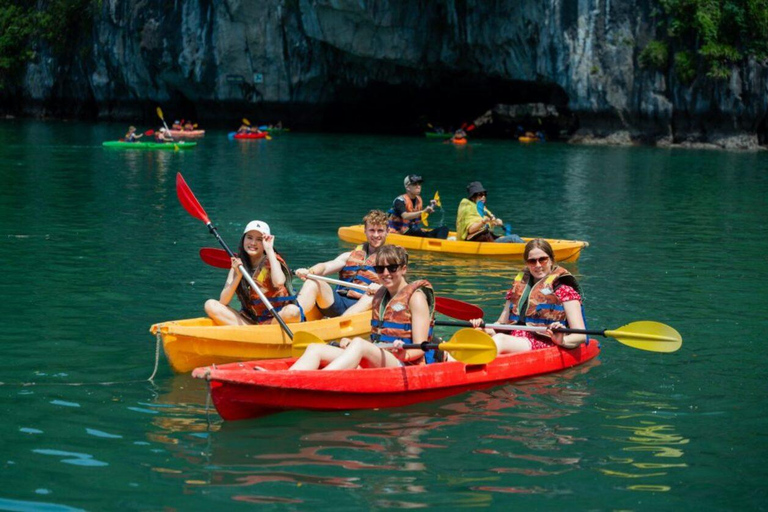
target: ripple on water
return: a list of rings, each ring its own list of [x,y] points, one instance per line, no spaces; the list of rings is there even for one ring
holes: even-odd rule
[[[32,453],[62,457],[61,462],[78,466],[101,467],[110,465],[108,463],[94,459],[92,455],[83,453],[62,451],[61,450],[39,449],[34,449]]]

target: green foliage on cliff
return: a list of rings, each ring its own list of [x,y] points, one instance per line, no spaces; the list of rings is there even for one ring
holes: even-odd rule
[[[35,50],[40,42],[48,44],[56,55],[66,55],[66,51],[73,51],[75,42],[91,29],[94,17],[101,5],[101,0],[48,0],[37,5],[29,0],[0,0],[0,90],[16,82],[25,65],[37,55]]]
[[[667,67],[669,58],[668,55],[668,47],[664,42],[658,41],[651,41],[641,52],[638,58],[641,66],[661,70],[665,69]]]
[[[694,79],[699,69],[712,79],[727,79],[730,75],[732,66],[750,56],[762,60],[768,58],[768,8],[768,0],[659,0],[660,9],[655,13],[659,23],[661,41],[653,41],[641,53],[641,57],[652,44],[663,42],[668,44],[674,56],[675,69],[678,76],[688,82]]]

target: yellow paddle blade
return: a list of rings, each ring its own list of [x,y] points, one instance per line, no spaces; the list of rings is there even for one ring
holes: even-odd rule
[[[268,135],[267,135],[264,137],[268,140],[272,140],[272,137]]]
[[[466,364],[472,364],[476,365],[489,363],[495,359],[497,355],[497,348],[493,339],[485,332],[469,328],[464,328],[456,332],[448,342],[440,343],[438,348],[451,354],[451,356],[457,360]]]
[[[621,343],[631,347],[643,350],[668,353],[678,350],[682,344],[682,338],[679,332],[673,328],[662,323],[651,321],[636,321],[614,330],[606,330],[604,335],[614,338]]]
[[[428,227],[429,225],[427,219],[429,215],[430,214],[426,212],[422,212],[421,215],[421,221],[423,225]]]
[[[300,357],[309,345],[315,343],[320,343],[325,344],[326,342],[315,334],[303,331],[294,332],[291,351],[292,357]]]
[[[176,144],[174,144],[174,151],[179,151],[179,146]]]
[[[433,199],[436,201],[436,206],[441,207],[442,207],[440,196],[438,191],[436,191]]]
[[[250,121],[246,118],[243,118],[242,120],[243,124],[248,125],[246,126],[251,126],[251,125]]]
[[[165,120],[164,119],[163,113],[160,107],[158,106],[156,109],[157,114],[161,120]]]

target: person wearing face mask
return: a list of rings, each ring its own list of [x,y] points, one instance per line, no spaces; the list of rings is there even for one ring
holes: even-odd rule
[[[406,193],[396,197],[388,213],[390,217],[388,226],[390,232],[410,236],[445,239],[448,237],[449,230],[447,226],[443,226],[430,230],[423,230],[421,220],[423,212],[429,214],[434,212],[436,201],[432,200],[425,208],[420,194],[422,189],[423,178],[418,175],[412,174],[405,177],[404,182]]]
[[[456,224],[457,228],[457,239],[467,241],[505,243],[524,243],[524,240],[515,234],[508,234],[504,236],[498,236],[493,233],[493,228],[504,225],[502,220],[494,216],[490,209],[486,208],[487,192],[480,181],[472,181],[467,187],[467,198],[462,199],[458,207]]]
[[[368,368],[399,367],[409,364],[418,364],[424,360],[424,351],[420,349],[402,349],[404,343],[418,344],[431,340],[434,322],[435,306],[434,292],[430,283],[425,280],[418,280],[410,283],[406,280],[407,256],[405,249],[399,246],[388,245],[381,248],[377,253],[374,267],[381,283],[373,298],[370,342],[362,338],[342,338],[338,347],[319,343],[309,345],[303,355],[291,366],[290,370],[316,370],[322,367],[326,370],[354,369],[360,365]],[[378,344],[392,344],[386,349]]]
[[[254,220],[246,226],[240,241],[237,253],[238,257],[232,258],[232,265],[224,287],[218,300],[210,298],[205,304],[205,313],[218,325],[249,325],[273,323],[274,319],[260,299],[257,292],[251,288],[238,269],[242,264],[277,312],[287,322],[304,321],[303,311],[296,304],[290,278],[290,269],[284,260],[274,249],[274,238],[268,225],[262,221]],[[242,307],[239,312],[228,305],[236,294]]]
[[[485,329],[494,339],[499,354],[523,352],[545,348],[553,345],[558,345],[568,349],[576,347],[587,340],[584,334],[564,334],[555,330],[563,327],[577,329],[585,329],[585,322],[582,309],[580,288],[575,278],[564,268],[557,266],[552,248],[545,239],[533,239],[526,244],[524,252],[526,268],[516,276],[512,288],[506,293],[506,302],[497,323],[549,327],[545,333],[517,330],[496,333],[493,329]],[[482,327],[482,319],[475,319],[470,322],[477,328]]]

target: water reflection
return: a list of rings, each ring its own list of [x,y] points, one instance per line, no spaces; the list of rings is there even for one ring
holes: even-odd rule
[[[667,422],[659,422],[655,417],[660,413],[673,413],[679,408],[666,402],[663,396],[645,392],[631,392],[626,399],[615,401],[604,409],[610,422],[606,427],[609,432],[616,433],[608,438],[613,442],[624,446],[621,450],[625,454],[610,456],[599,470],[608,477],[633,480],[652,479],[652,483],[627,483],[626,488],[630,490],[659,492],[671,490],[670,470],[677,468],[687,468],[688,464],[683,459],[685,455],[684,447],[689,444],[689,440],[676,432],[675,426]]]
[[[210,426],[206,417],[205,385],[186,376],[177,376],[156,399],[157,417],[151,420],[156,429],[148,435],[151,441],[163,444],[168,451],[189,463],[173,478],[183,478],[191,493],[198,487],[251,488],[247,496],[238,492],[232,499],[258,503],[304,502],[304,498],[314,494],[311,488],[362,490],[354,495],[374,507],[420,507],[427,503],[435,505],[447,498],[440,492],[450,488],[453,498],[444,505],[478,505],[491,503],[490,493],[552,493],[535,481],[581,468],[581,447],[588,439],[575,417],[581,412],[591,395],[583,376],[600,363],[596,361],[573,370],[465,394],[452,399],[395,410],[336,412],[288,412],[252,421],[224,423],[217,417]]]

